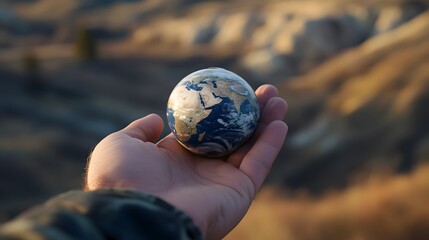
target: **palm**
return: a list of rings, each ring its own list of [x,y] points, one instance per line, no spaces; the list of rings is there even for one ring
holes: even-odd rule
[[[231,159],[210,159],[197,156],[190,153],[178,144],[177,141],[171,141],[168,138],[167,141],[161,141],[158,146],[166,152],[181,152],[180,159],[168,158],[171,162],[170,167],[175,165],[176,169],[180,169],[179,176],[175,176],[176,184],[172,182],[173,186],[167,194],[166,199],[170,199],[174,198],[178,202],[188,201],[188,204],[185,202],[184,206],[179,206],[183,209],[190,206],[206,213],[200,212],[200,216],[206,216],[213,212],[219,214],[216,220],[216,224],[210,226],[211,231],[221,236],[225,235],[225,230],[229,231],[231,229],[222,229],[222,226],[235,226],[244,215],[250,205],[255,193],[255,187],[248,176],[231,163]],[[213,209],[209,210],[210,205]],[[191,194],[192,198],[188,197]],[[216,218],[216,216],[211,217]]]
[[[109,143],[113,143],[104,154],[115,157],[108,160],[113,166],[117,166],[110,174],[109,185],[116,187],[131,187],[162,198],[175,205],[186,212],[188,206],[200,210],[199,215],[194,217],[205,216],[213,212],[222,211],[222,226],[228,220],[233,227],[244,214],[250,204],[255,192],[252,182],[249,177],[225,159],[218,159],[206,158],[192,154],[181,146],[171,135],[166,137],[156,144],[142,141],[125,134],[111,135]],[[220,227],[211,226],[215,233],[221,233]],[[207,207],[213,205],[214,210]]]
[[[88,188],[93,189],[101,187],[122,187],[133,188],[159,197],[163,199],[189,214],[202,229],[207,229],[206,238],[220,238],[233,228],[245,214],[256,192],[260,187],[284,139],[277,129],[286,126],[279,123],[270,124],[283,117],[286,107],[284,101],[274,98],[275,92],[273,87],[266,87],[265,91],[258,89],[260,93],[258,97],[263,109],[260,127],[254,137],[247,143],[227,158],[217,159],[207,158],[193,154],[182,147],[171,134],[155,144],[153,143],[160,134],[163,126],[162,120],[155,116],[147,117],[134,122],[124,129],[107,137],[94,150],[88,169]],[[280,108],[279,112],[269,108]]]

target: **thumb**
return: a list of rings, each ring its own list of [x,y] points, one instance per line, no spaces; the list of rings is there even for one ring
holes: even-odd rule
[[[151,114],[136,120],[131,123],[123,129],[119,131],[128,135],[133,138],[137,138],[138,139],[145,142],[153,142],[161,135],[164,126],[162,118],[156,114]]]

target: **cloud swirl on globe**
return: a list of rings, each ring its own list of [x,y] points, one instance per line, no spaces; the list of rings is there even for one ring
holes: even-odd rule
[[[180,81],[173,90],[168,100],[167,113],[168,125],[176,137],[179,143],[192,152],[209,157],[219,157],[228,155],[244,143],[256,129],[260,115],[259,105],[254,91],[246,81],[236,74],[230,71],[220,68],[210,68],[197,71],[190,74]]]

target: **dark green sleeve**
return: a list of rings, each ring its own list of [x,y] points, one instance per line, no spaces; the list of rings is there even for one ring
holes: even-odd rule
[[[120,190],[106,189],[92,192],[74,191],[68,192],[51,199],[43,205],[34,208],[24,213],[14,220],[0,227],[0,239],[72,239],[90,240],[113,239],[160,239],[164,240],[173,239],[185,240],[192,239],[202,239],[200,232],[189,217],[179,210],[158,198],[138,192],[127,190]]]

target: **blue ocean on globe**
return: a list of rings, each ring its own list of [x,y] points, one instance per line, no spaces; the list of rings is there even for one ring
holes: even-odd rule
[[[248,83],[238,75],[234,73],[221,68],[209,68],[194,72],[181,80],[173,90],[168,101],[167,112],[168,125],[180,143],[186,148],[194,153],[210,157],[215,157],[226,156],[243,144],[252,134],[257,126],[260,115],[259,107],[255,93]]]

